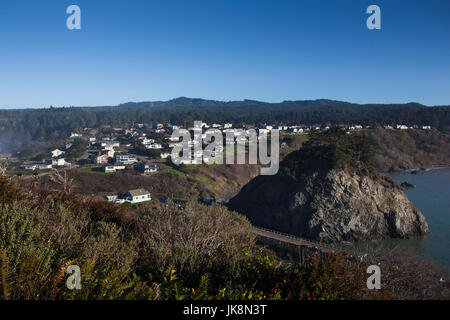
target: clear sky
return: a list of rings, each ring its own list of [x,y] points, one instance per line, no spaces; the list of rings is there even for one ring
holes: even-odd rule
[[[269,0],[140,0],[0,0],[0,108],[26,107],[114,105],[129,101],[165,100],[181,96],[223,100],[255,99],[269,102],[325,98],[361,103],[400,103],[413,101],[429,105],[450,104],[450,0],[399,1],[359,0]],[[66,7],[76,3],[81,9],[81,30],[67,30],[66,25]],[[366,26],[366,7],[376,3],[381,9],[381,30],[368,30]]]

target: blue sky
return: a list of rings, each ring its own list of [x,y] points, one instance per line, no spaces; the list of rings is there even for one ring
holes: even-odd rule
[[[0,108],[64,106],[113,105],[129,101],[164,100],[182,96],[224,100],[252,99],[272,102],[324,98],[363,103],[400,103],[413,101],[429,105],[450,104],[450,0],[413,1],[347,0],[340,1],[232,0],[126,0],[41,0],[37,1],[1,0],[0,8]],[[72,3],[81,7],[82,30],[66,29],[66,8]],[[371,3],[381,7],[381,30],[368,30],[366,26],[366,9]]]

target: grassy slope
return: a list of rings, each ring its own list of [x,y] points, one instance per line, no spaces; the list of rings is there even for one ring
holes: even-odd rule
[[[421,130],[386,130],[379,128],[372,130],[367,130],[363,131],[375,144],[376,157],[375,158],[377,169],[384,171],[391,169],[399,170],[443,165],[450,166],[450,135],[442,132]]]
[[[71,176],[74,180],[75,186],[74,191],[83,194],[96,194],[100,192],[125,192],[130,189],[139,188],[144,188],[154,194],[183,199],[195,199],[200,196],[203,197],[211,197],[220,198],[241,188],[252,178],[256,175],[257,170],[256,166],[241,165],[197,165],[176,167],[168,163],[161,163],[161,169],[158,173],[149,175],[141,175],[137,172],[131,169],[107,174],[98,171],[94,171],[89,168],[76,169],[69,171]],[[43,177],[41,181],[41,186],[48,185],[53,187],[49,177]]]

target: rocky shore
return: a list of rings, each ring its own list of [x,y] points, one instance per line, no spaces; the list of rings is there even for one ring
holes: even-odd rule
[[[366,138],[348,135],[337,128],[325,133],[317,133],[310,135],[310,139],[302,148],[287,155],[280,164],[280,171],[274,176],[259,176],[250,181],[228,204],[229,208],[246,215],[254,225],[295,235],[303,238],[328,242],[371,240],[387,238],[405,238],[429,234],[428,225],[422,212],[411,203],[397,182],[388,176],[378,173],[374,166],[373,152]]]
[[[381,239],[388,237],[395,237],[406,238],[412,236],[424,235],[428,233],[428,226],[422,213],[409,200],[397,183],[388,177],[379,176],[376,180],[369,176],[348,173],[342,170],[320,170],[312,173],[297,181],[281,175],[271,176],[259,176],[252,180],[237,196],[230,200],[229,207],[244,214],[256,225],[277,230],[299,236],[304,238],[317,240],[321,238],[327,242]]]

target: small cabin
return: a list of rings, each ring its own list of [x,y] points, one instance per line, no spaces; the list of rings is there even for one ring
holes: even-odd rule
[[[149,192],[143,189],[133,189],[135,190],[131,190],[126,193],[125,194],[125,198],[131,203],[136,203],[140,202],[149,201],[151,200],[151,196]]]

